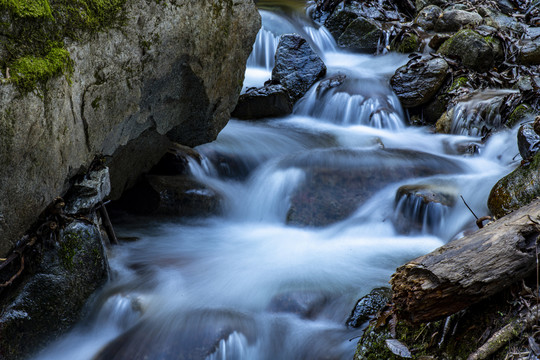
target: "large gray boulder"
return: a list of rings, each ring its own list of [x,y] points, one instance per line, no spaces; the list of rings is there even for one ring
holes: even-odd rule
[[[176,1],[171,0],[155,1],[128,0],[125,6],[125,22],[122,27],[91,34],[80,34],[78,41],[66,40],[66,47],[73,62],[73,72],[69,77],[59,76],[41,85],[33,92],[22,93],[11,83],[0,85],[0,245],[0,258],[6,253],[52,199],[66,191],[73,176],[85,170],[96,155],[106,156],[111,172],[112,197],[116,197],[134,182],[138,175],[156,163],[173,141],[192,146],[213,140],[227,122],[241,90],[246,62],[261,22],[252,0]]]
[[[478,13],[472,12],[456,9],[450,9],[444,11],[435,24],[435,31],[442,32],[446,32],[457,31],[464,27],[468,25],[476,26],[481,24],[483,19]]]

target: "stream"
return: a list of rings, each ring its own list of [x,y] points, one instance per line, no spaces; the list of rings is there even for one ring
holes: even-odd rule
[[[358,299],[378,287],[387,286],[392,272],[403,263],[432,250],[474,228],[474,218],[459,197],[463,197],[479,217],[488,213],[486,203],[490,188],[516,165],[516,132],[511,130],[494,133],[485,144],[477,136],[433,134],[430,129],[409,126],[407,115],[388,85],[390,76],[407,61],[407,56],[393,53],[375,56],[340,52],[328,31],[311,23],[296,3],[285,12],[261,6],[262,25],[246,70],[245,87],[261,86],[271,75],[274,53],[280,34],[295,32],[308,39],[328,67],[327,77],[337,74],[348,76],[342,86],[317,93],[317,84],[297,103],[291,116],[254,122],[232,119],[214,142],[197,147],[204,160],[190,162],[191,175],[222,196],[222,215],[196,219],[143,217],[120,219],[115,226],[119,237],[139,239],[123,243],[110,251],[111,280],[88,301],[85,318],[69,333],[38,354],[34,359],[126,359],[153,359],[254,360],[273,359],[352,359],[362,329],[349,328],[346,322]],[[453,199],[447,207],[436,202],[427,205],[413,197],[395,195],[402,186],[432,189]],[[216,152],[236,161],[236,169],[213,161]],[[344,210],[337,219],[334,213],[311,216],[309,212],[336,208]],[[477,149],[472,154],[462,149]]]

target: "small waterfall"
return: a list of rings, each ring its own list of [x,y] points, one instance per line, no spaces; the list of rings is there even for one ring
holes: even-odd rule
[[[215,352],[208,356],[207,356],[205,360],[249,360],[247,349],[248,342],[245,336],[235,331],[230,334],[228,338],[220,340],[219,344]]]
[[[274,66],[275,58],[274,56],[279,42],[279,36],[268,30],[263,27],[259,31],[257,35],[256,40],[254,44],[252,52],[249,57],[247,63],[247,67],[255,67],[262,68],[268,71],[272,71]]]
[[[504,100],[507,95],[515,93],[513,90],[487,90],[475,95],[470,100],[458,103],[453,109],[451,133],[472,136],[484,136],[494,129],[499,128],[502,124],[502,118],[500,114],[500,108]]]
[[[383,129],[391,129],[395,130],[405,128],[403,113],[398,99],[393,93],[384,88],[380,82],[374,79],[367,79],[358,81],[350,81],[346,80],[343,84],[331,89],[324,89],[320,86],[312,88],[308,94],[298,103],[294,114],[313,117],[321,120],[340,125],[363,125]]]

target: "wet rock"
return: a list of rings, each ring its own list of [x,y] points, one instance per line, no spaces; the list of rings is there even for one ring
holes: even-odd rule
[[[220,206],[220,197],[216,192],[186,175],[174,176],[169,176],[147,175],[134,187],[126,191],[122,197],[114,204],[114,208],[136,214],[178,216],[194,217],[211,215],[219,212]]]
[[[419,233],[437,233],[441,228],[449,209],[455,205],[457,194],[457,190],[454,186],[430,184],[420,184],[418,185],[406,185],[399,188],[396,193],[395,202],[395,214],[393,220],[394,225],[397,231],[402,234]]]
[[[160,160],[150,171],[151,174],[156,175],[185,175],[189,173],[188,165],[190,161],[194,161],[201,162],[201,155],[195,150],[189,147],[178,144],[173,144],[173,146],[169,148],[167,152]]]
[[[253,319],[243,314],[222,310],[198,310],[183,316],[175,316],[167,318],[149,319],[144,320],[108,344],[93,360],[107,360],[111,359],[120,360],[147,359],[189,360],[196,360],[205,359],[219,348],[220,341],[226,340],[232,336],[236,336],[247,346],[255,341],[256,324]]]
[[[451,35],[450,34],[446,34],[442,33],[444,34],[435,34],[430,40],[428,44],[432,49],[437,50],[438,50],[441,45],[451,37]]]
[[[340,47],[350,50],[369,53],[372,53],[377,51],[383,36],[383,32],[380,24],[370,19],[362,17],[358,17],[350,23],[342,34],[338,38],[337,42]]]
[[[293,101],[296,101],[304,95],[314,83],[326,74],[326,67],[321,59],[313,50],[307,41],[297,34],[288,34],[281,37],[275,56],[276,62],[272,72],[272,81],[281,83],[289,92]]]
[[[450,32],[457,31],[468,25],[476,26],[482,23],[482,17],[478,13],[461,10],[452,9],[450,10],[445,10],[439,18],[434,25],[435,31],[442,32]]]
[[[109,175],[109,169],[102,166],[99,170],[92,171],[74,184],[66,197],[66,205],[64,211],[68,214],[86,213],[91,211],[94,207],[104,200],[106,196],[108,196],[111,190],[111,185]]]
[[[540,135],[540,116],[536,116],[536,117],[533,122],[533,128],[536,134]]]
[[[536,153],[530,162],[521,165],[514,171],[497,182],[491,191],[488,200],[488,207],[493,215],[499,218],[523,206],[528,204],[534,199],[540,195],[540,153]]]
[[[330,32],[336,40],[340,37],[348,26],[355,20],[360,16],[360,12],[348,7],[346,7],[340,11],[336,11],[325,21],[324,25]]]
[[[448,65],[444,59],[438,58],[429,59],[425,58],[418,60],[412,60],[406,65],[398,69],[390,81],[392,87],[404,107],[415,107],[426,103],[433,98],[444,82],[447,75]]]
[[[268,307],[268,310],[274,312],[281,312],[292,313],[304,318],[314,318],[321,310],[328,300],[327,296],[318,292],[300,291],[293,292],[290,292],[279,294],[273,297]]]
[[[260,163],[260,160],[247,154],[230,153],[217,151],[205,151],[204,153],[207,158],[213,165],[217,171],[220,177],[237,180],[245,180]]]
[[[9,288],[9,295],[3,293],[0,305],[2,311],[0,315],[0,359],[17,359],[24,358],[67,330],[77,322],[87,298],[107,280],[108,268],[100,231],[97,226],[78,221],[74,221],[61,230],[57,240],[44,246],[42,258],[34,264],[26,264],[27,268],[32,266],[34,274],[14,288]]]
[[[409,178],[428,176],[439,173],[456,172],[461,171],[458,165],[445,159],[425,153],[401,150],[381,149],[374,151],[361,151],[329,149],[313,151],[308,155],[294,156],[283,162],[283,166],[300,168],[304,170],[306,175],[305,181],[296,189],[291,198],[291,203],[287,218],[288,223],[305,226],[324,226],[344,219],[351,215],[358,207],[386,185]]]
[[[428,5],[421,10],[418,14],[414,21],[417,25],[421,27],[425,30],[433,30],[437,21],[438,21],[443,12],[441,8],[435,5]]]
[[[520,64],[525,65],[540,65],[540,39],[536,39],[532,40],[522,40],[520,44],[520,52],[518,56],[518,60]]]
[[[523,160],[527,160],[532,158],[536,154],[540,148],[540,136],[535,131],[532,123],[527,123],[520,126],[517,136],[518,142],[518,148],[521,156]]]
[[[292,113],[293,103],[286,88],[280,84],[275,84],[253,89],[250,89],[239,97],[238,103],[231,115],[236,118],[244,120],[265,118],[270,117],[280,117]]]
[[[485,38],[473,30],[466,29],[458,32],[448,40],[439,48],[438,52],[444,55],[458,57],[466,67],[482,72],[487,71],[493,64],[495,59],[500,56],[498,50],[500,47],[498,40],[489,37]]]
[[[369,320],[390,302],[392,293],[390,288],[386,287],[382,287],[374,289],[368,294],[360,299],[355,306],[351,314],[347,320],[347,325],[356,329]]]
[[[405,33],[402,37],[394,39],[390,44],[391,50],[406,54],[406,53],[410,53],[418,51],[421,51],[421,47],[422,43],[417,35],[412,33]]]
[[[507,31],[513,31],[519,33],[524,33],[525,29],[524,25],[515,20],[513,17],[503,14],[497,11],[493,8],[490,8],[486,6],[481,6],[478,10],[479,14],[483,17],[485,25],[491,26],[498,30]]]

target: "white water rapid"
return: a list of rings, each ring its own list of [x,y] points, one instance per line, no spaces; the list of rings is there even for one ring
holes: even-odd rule
[[[198,147],[206,161],[191,164],[192,175],[222,196],[222,215],[207,218],[185,219],[131,218],[115,225],[120,236],[139,238],[115,247],[110,255],[112,279],[87,304],[88,315],[71,332],[34,357],[40,360],[133,360],[152,359],[255,360],[352,359],[361,329],[347,328],[346,321],[357,300],[375,288],[388,285],[389,277],[400,264],[434,249],[474,226],[474,219],[458,195],[462,195],[478,215],[487,214],[486,202],[491,186],[515,165],[513,158],[518,152],[513,131],[494,133],[485,145],[476,136],[432,134],[427,128],[410,127],[397,98],[389,88],[389,78],[408,58],[394,54],[374,56],[340,52],[326,30],[311,23],[302,14],[286,15],[262,10],[263,25],[248,64],[245,86],[260,86],[269,78],[280,33],[296,32],[307,38],[328,66],[328,76],[343,74],[348,77],[343,85],[318,95],[313,89],[295,105],[294,113],[288,117],[254,122],[231,120],[215,142]],[[357,204],[340,218],[321,226],[301,226],[303,207],[323,208],[326,191],[346,203]],[[426,207],[407,195],[396,198],[397,190],[403,186],[440,189],[455,200],[448,207],[436,203]],[[225,176],[210,155],[217,152],[235,160],[243,170],[243,176]],[[361,187],[374,186],[372,193],[355,203]],[[472,144],[479,148],[473,156],[461,150]],[[291,222],[291,203],[298,219]],[[307,194],[308,201],[297,194]]]

